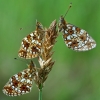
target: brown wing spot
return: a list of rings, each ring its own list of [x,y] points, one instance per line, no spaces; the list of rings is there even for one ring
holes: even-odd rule
[[[33,41],[32,40],[32,38],[30,34],[27,36],[28,43],[29,42]]]
[[[37,46],[34,46],[30,49],[32,49],[32,53],[34,52],[36,52],[34,53],[39,52],[37,48],[35,47]]]
[[[27,42],[23,40],[24,47],[26,47],[26,51],[27,50],[30,44]]]
[[[4,87],[4,88],[7,92],[12,93],[13,89],[10,87]]]
[[[15,76],[10,77],[13,79],[11,80],[16,80]]]
[[[26,91],[24,92],[29,91],[31,91],[26,87],[27,86],[23,84],[20,88],[21,91]]]
[[[35,35],[34,34],[33,39],[37,39],[37,36]]]
[[[71,46],[74,47],[78,47],[78,43],[77,40],[76,40],[72,41],[72,42]]]
[[[81,33],[80,32],[81,29],[77,27],[76,28],[77,33]]]
[[[16,80],[12,80],[13,85],[14,87],[18,87],[19,81]]]
[[[28,79],[29,77],[28,73],[27,75],[26,73],[24,76],[25,79]]]
[[[72,35],[74,32],[72,29],[69,29],[68,32],[68,34]]]
[[[18,77],[21,77],[22,75],[22,73],[18,73]]]
[[[87,48],[91,48],[91,42],[87,42],[86,45],[89,47]]]
[[[81,35],[80,38],[82,41],[86,41],[86,37],[87,38],[85,35]]]
[[[28,41],[31,37],[31,35],[28,35],[27,37]]]

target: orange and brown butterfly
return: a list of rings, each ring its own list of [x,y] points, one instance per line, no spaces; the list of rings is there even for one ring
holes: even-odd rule
[[[35,67],[33,62],[31,60],[31,62],[28,66],[28,68],[12,76],[3,88],[3,93],[7,95],[8,96],[19,96],[30,92],[32,88],[33,83],[34,71],[34,67]]]
[[[44,29],[41,23],[40,23],[36,21],[36,30],[32,32],[24,38],[22,40],[20,50],[19,49],[18,56],[21,58],[30,59],[34,58],[38,56],[41,50],[42,43],[42,39],[44,34]]]
[[[86,32],[88,31],[85,31],[85,30],[78,27],[72,24],[66,22],[64,18],[68,12],[69,8],[70,9],[72,5],[71,3],[64,17],[62,15],[60,18],[59,25],[58,23],[59,32],[62,32],[63,33],[63,37],[66,45],[67,45],[67,47],[75,51],[87,51],[92,49],[96,47],[96,43],[94,39]]]

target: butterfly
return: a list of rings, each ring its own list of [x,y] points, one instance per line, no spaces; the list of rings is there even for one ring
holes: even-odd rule
[[[63,16],[61,16],[60,19],[58,26],[59,30],[59,32],[62,32],[63,34],[63,38],[67,47],[75,51],[87,51],[92,49],[96,47],[96,43],[94,39],[86,32],[88,31],[85,31],[85,30],[78,27],[72,24],[66,22]]]
[[[19,96],[30,92],[32,88],[33,83],[34,71],[34,65],[32,61],[31,62],[28,66],[28,68],[12,76],[3,88],[3,93],[9,96]]]
[[[36,21],[36,30],[32,32],[24,38],[22,40],[20,49],[18,53],[18,56],[21,58],[29,59],[34,58],[38,56],[41,50],[42,43],[42,39],[44,34],[44,29],[42,24]]]

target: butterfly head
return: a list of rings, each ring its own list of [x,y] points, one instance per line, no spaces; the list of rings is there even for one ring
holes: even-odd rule
[[[67,23],[64,18],[65,17],[61,16],[59,22],[58,26],[59,28],[59,32],[63,31],[63,29],[66,29],[66,25]]]
[[[72,4],[71,2],[64,16],[61,16],[59,22],[58,26],[59,30],[59,32],[64,32],[64,31],[67,27],[66,28],[67,23],[64,18],[65,18],[65,17],[67,14],[69,10],[72,6]]]
[[[43,25],[39,22],[36,20],[36,29],[39,30],[43,30]]]

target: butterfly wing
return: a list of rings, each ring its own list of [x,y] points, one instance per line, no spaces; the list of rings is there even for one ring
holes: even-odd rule
[[[34,58],[38,56],[41,50],[42,43],[42,39],[44,32],[44,31],[43,27],[41,23],[37,22],[36,25],[36,30],[30,34],[28,35],[22,40],[20,49],[18,53],[18,56],[22,58],[29,59]]]
[[[67,47],[75,51],[87,51],[92,49],[96,47],[96,43],[94,39],[84,30],[79,28],[80,27],[77,27],[71,24],[66,22],[63,17],[61,17],[60,22],[58,28],[59,26],[59,32],[60,30],[63,34],[63,36],[66,46],[67,44]]]
[[[32,68],[28,68],[12,76],[6,84],[3,89],[3,93],[9,96],[19,96],[30,92],[32,88],[33,80],[33,69]]]

